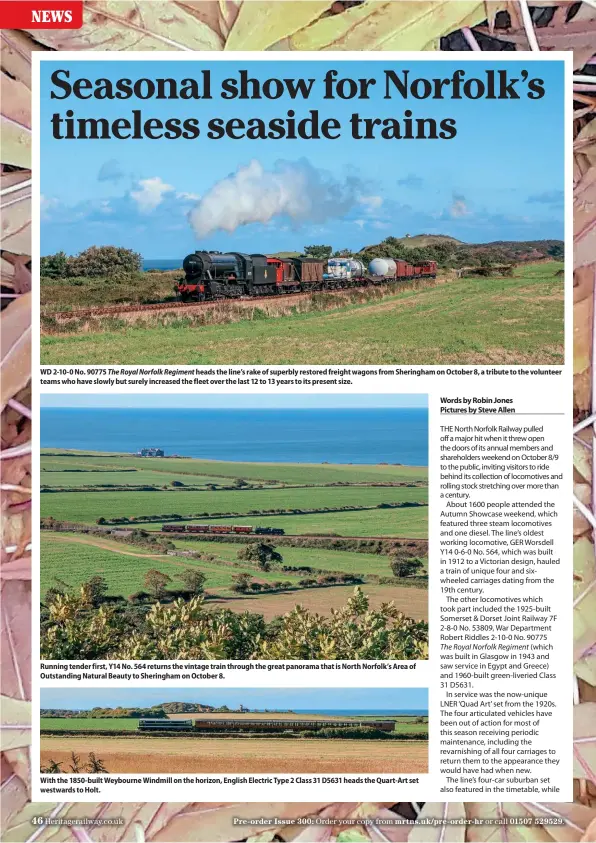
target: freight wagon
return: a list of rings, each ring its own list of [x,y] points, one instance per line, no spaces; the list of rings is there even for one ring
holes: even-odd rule
[[[200,301],[251,296],[263,296],[343,288],[371,284],[384,284],[412,277],[432,278],[436,276],[437,264],[433,261],[420,262],[412,264],[407,261],[381,257],[373,259],[367,267],[358,258],[333,258],[328,261],[305,257],[283,258],[259,254],[207,252],[199,251],[186,256],[183,262],[185,277],[179,281],[175,288],[178,297],[183,301]]]
[[[231,526],[218,524],[210,525],[188,525],[166,524],[161,527],[162,532],[190,533],[229,534],[271,535],[284,535],[285,531],[280,528],[244,526],[246,525]]]
[[[225,718],[199,718],[191,720],[149,719],[139,720],[138,729],[142,731],[216,731],[260,731],[264,732],[303,731],[319,730],[327,728],[367,728],[389,732],[394,732],[395,723],[391,720],[338,720],[284,719],[246,718]]]

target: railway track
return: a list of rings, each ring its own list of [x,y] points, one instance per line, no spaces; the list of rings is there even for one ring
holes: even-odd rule
[[[123,305],[89,308],[70,311],[60,311],[46,314],[60,321],[75,318],[85,318],[129,313],[171,310],[182,310],[186,312],[193,311],[197,309],[209,309],[221,304],[233,302],[251,304],[261,302],[277,302],[287,300],[297,301],[311,295],[313,291],[308,292],[287,294],[272,296],[247,296],[200,302],[167,302],[147,304]],[[325,292],[341,292],[340,290]]]
[[[319,539],[326,540],[330,539],[353,540],[360,540],[407,541],[425,542],[429,541],[418,537],[398,536],[391,535],[373,536],[330,535],[326,536],[322,535],[296,534],[291,534],[285,533],[281,536],[268,534],[263,534],[205,533],[187,533],[183,532],[181,535],[194,538],[219,536],[217,535],[230,536],[238,535],[248,538],[260,538],[264,540],[269,539],[273,540],[278,539],[290,538],[309,539]],[[160,530],[146,529],[147,532],[163,535],[172,535],[169,531],[164,533]]]
[[[262,296],[243,296],[231,298],[224,298],[201,302],[183,302],[179,301],[144,304],[118,305],[102,307],[96,307],[65,311],[48,312],[44,315],[60,321],[76,318],[86,318],[131,313],[155,312],[180,309],[186,312],[214,307],[224,303],[237,303],[252,304],[260,302],[278,302],[286,300],[295,301],[306,298],[317,292],[324,292],[328,294],[340,293],[349,290],[365,289],[371,286],[391,287],[391,284],[368,284],[363,285],[324,290],[312,290],[304,292]],[[400,282],[394,282],[397,288]]]

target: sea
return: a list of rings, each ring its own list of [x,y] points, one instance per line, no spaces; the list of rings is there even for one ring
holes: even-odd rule
[[[160,447],[165,453],[197,458],[229,461],[378,464],[385,463],[419,466],[428,466],[428,414],[426,409],[240,409],[181,409],[41,408],[41,447],[131,453],[143,447]]]
[[[143,259],[143,271],[158,270],[169,270],[182,269],[182,260],[179,258],[175,258],[171,259]]]

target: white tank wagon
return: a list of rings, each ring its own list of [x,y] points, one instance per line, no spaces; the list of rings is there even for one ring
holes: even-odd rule
[[[397,273],[397,265],[396,261],[390,258],[375,258],[369,263],[368,271],[370,275],[376,278],[396,277]]]

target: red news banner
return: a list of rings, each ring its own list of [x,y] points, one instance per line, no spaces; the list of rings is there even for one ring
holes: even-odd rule
[[[0,5],[0,29],[76,29],[81,27],[83,22],[83,0],[69,0],[69,2],[30,2],[30,0],[1,0]]]

